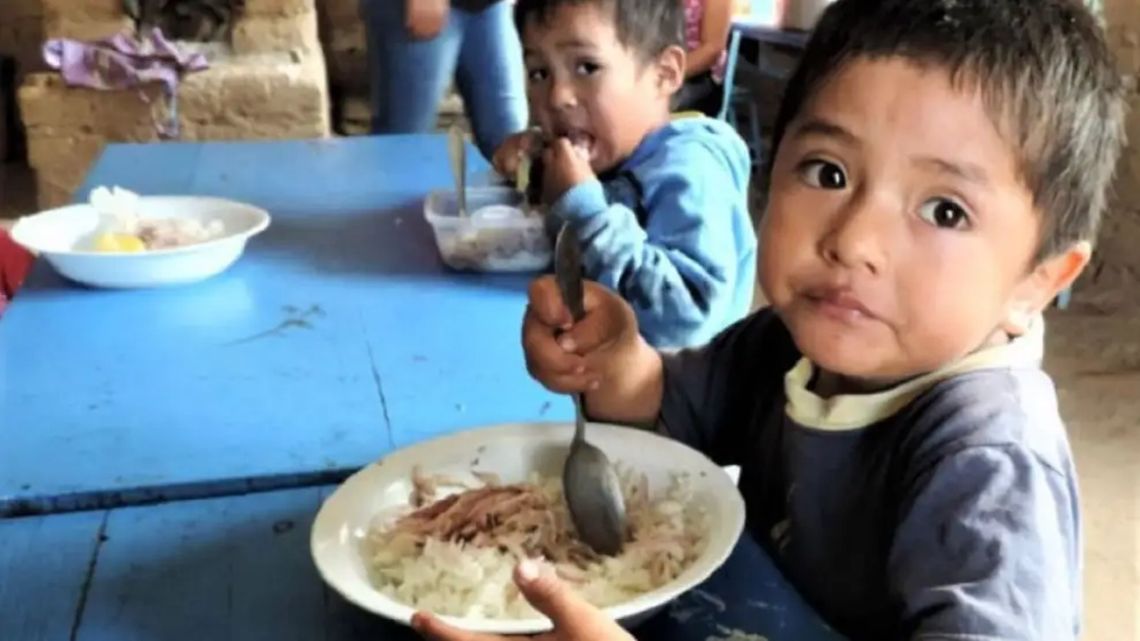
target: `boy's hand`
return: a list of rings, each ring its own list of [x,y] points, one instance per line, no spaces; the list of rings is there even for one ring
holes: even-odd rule
[[[533,377],[552,391],[563,393],[586,392],[599,386],[603,377],[610,373],[623,351],[629,351],[639,339],[636,320],[629,305],[616,294],[593,282],[584,282],[584,298],[585,316],[574,324],[553,276],[537,279],[530,287],[528,306],[523,325],[523,343],[528,370]]]
[[[492,160],[494,168],[500,175],[511,178],[515,177],[520,163],[523,156],[530,153],[539,140],[538,134],[532,130],[527,130],[510,135],[496,150]]]
[[[565,137],[558,137],[548,146],[544,153],[545,174],[543,179],[544,201],[551,205],[567,191],[577,185],[597,178],[590,165],[587,152],[575,146]]]
[[[448,19],[450,0],[405,0],[406,6],[405,28],[412,37],[418,39],[431,39],[440,33]]]
[[[562,582],[548,566],[532,561],[523,561],[515,570],[514,579],[521,592],[531,605],[550,619],[554,626],[553,631],[540,635],[535,638],[550,641],[633,641],[633,637],[600,610],[584,601]],[[419,613],[412,618],[412,626],[421,636],[432,641],[506,641],[509,637],[465,632],[451,627],[430,615]]]
[[[547,276],[535,281],[530,288],[528,308],[523,323],[522,338],[529,374],[550,390],[563,393],[586,393],[585,402],[594,419],[634,423],[650,423],[659,415],[663,390],[663,365],[659,354],[641,338],[633,308],[620,296],[593,282],[584,282],[584,318],[575,324],[553,277]]]

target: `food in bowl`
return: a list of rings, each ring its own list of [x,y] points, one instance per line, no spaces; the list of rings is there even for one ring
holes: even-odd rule
[[[212,277],[228,269],[243,255],[248,241],[268,228],[271,218],[269,212],[257,206],[221,198],[192,195],[151,195],[134,198],[120,189],[130,202],[117,204],[111,207],[126,205],[143,220],[171,219],[200,221],[208,229],[221,227],[224,231],[218,238],[162,251],[147,251],[143,239],[133,234],[103,238],[101,242],[116,245],[116,251],[98,251],[95,246],[101,233],[119,233],[119,229],[110,226],[113,216],[87,202],[42,211],[19,219],[12,229],[12,238],[22,246],[38,254],[61,276],[76,283],[99,288],[145,288],[193,283]]]
[[[391,452],[351,476],[323,501],[310,533],[310,552],[322,580],[351,604],[407,626],[417,608],[377,588],[368,549],[369,534],[393,523],[394,519],[415,509],[408,499],[414,492],[415,467],[451,476],[463,484],[445,491],[473,489],[489,483],[476,472],[491,469],[506,483],[530,482],[534,473],[552,477],[560,475],[574,430],[574,422],[527,422],[464,430],[423,440]],[[651,502],[666,496],[675,482],[680,482],[688,499],[686,510],[699,506],[701,539],[696,559],[668,584],[604,609],[607,615],[632,628],[656,614],[670,602],[707,580],[729,557],[744,528],[745,506],[734,480],[706,456],[688,446],[652,431],[605,424],[590,424],[591,443],[607,452],[607,456],[648,480]],[[510,635],[543,633],[552,629],[549,619],[541,615],[524,618],[445,616],[448,623],[467,631]]]
[[[440,251],[446,264],[454,269],[480,271],[516,271],[539,270],[549,264],[550,243],[541,227],[512,226],[508,228],[486,227],[476,227],[463,230],[440,239]]]
[[[88,201],[99,213],[103,220],[100,233],[94,234],[92,250],[100,252],[125,252],[129,253],[178,247],[206,242],[224,236],[225,228],[220,220],[211,220],[205,223],[195,219],[174,217],[164,218],[141,218],[139,214],[139,195],[114,185],[111,189],[98,187],[92,191]]]
[[[522,194],[510,187],[477,187],[468,189],[467,200],[469,215],[460,215],[455,194],[451,191],[439,191],[431,193],[425,203],[425,216],[432,228],[441,258],[448,267],[462,271],[502,272],[517,272],[540,271],[549,266],[552,258],[552,245],[541,210],[526,205]]]
[[[598,556],[576,536],[558,479],[533,474],[528,482],[503,485],[490,475],[480,475],[484,482],[476,487],[443,478],[413,472],[413,491],[403,515],[374,524],[363,541],[363,551],[373,585],[384,594],[411,607],[443,615],[491,619],[526,619],[540,616],[521,595],[512,581],[512,569],[523,558],[543,558],[587,601],[599,607],[615,606],[669,583],[694,562],[703,551],[709,529],[704,509],[693,501],[688,476],[678,474],[662,497],[650,497],[648,479],[619,465],[619,475],[625,497],[629,530],[625,549],[616,557]],[[438,489],[449,486],[463,488],[440,498]]]

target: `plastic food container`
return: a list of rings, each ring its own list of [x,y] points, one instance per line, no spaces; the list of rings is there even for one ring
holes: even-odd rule
[[[436,243],[443,262],[450,268],[465,271],[496,272],[535,272],[547,269],[552,261],[552,243],[547,233],[543,216],[526,212],[521,194],[511,187],[474,187],[467,190],[468,217],[459,216],[456,194],[451,189],[432,192],[425,201],[424,208],[426,218],[433,230]]]

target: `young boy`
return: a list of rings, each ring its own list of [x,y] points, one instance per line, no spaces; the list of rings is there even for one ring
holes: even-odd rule
[[[1073,640],[1080,622],[1080,522],[1075,472],[1053,385],[1040,366],[1043,347],[1042,309],[1085,268],[1122,142],[1122,89],[1094,18],[1075,0],[838,0],[824,15],[787,90],[775,133],[769,204],[762,232],[761,283],[770,307],[737,324],[700,349],[663,356],[638,338],[634,316],[620,299],[599,286],[588,288],[585,319],[573,325],[550,279],[534,285],[523,338],[532,374],[552,389],[583,391],[593,419],[651,425],[725,463],[743,466],[739,487],[748,505],[749,533],[763,543],[798,589],[834,627],[852,639],[964,639]],[[560,638],[583,638],[564,617]],[[431,618],[419,618],[421,629],[440,636]],[[531,567],[519,580],[532,593]],[[578,605],[576,620],[597,621]],[[623,638],[611,627],[596,639]]]
[[[747,204],[750,161],[745,143],[727,124],[703,117],[670,119],[670,101],[684,81],[683,8],[680,2],[655,0],[518,0],[514,14],[523,40],[530,114],[550,143],[544,155],[543,189],[555,219],[572,223],[582,243],[585,275],[615,290],[633,305],[644,337],[657,347],[680,347],[702,343],[749,312],[755,280],[756,242]],[[507,142],[495,156],[497,169],[513,176],[521,152],[538,141],[523,133]]]

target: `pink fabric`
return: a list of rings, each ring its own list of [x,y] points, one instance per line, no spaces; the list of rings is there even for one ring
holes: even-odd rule
[[[702,39],[701,35],[703,24],[705,0],[682,0],[685,14],[685,38],[687,50],[691,51],[700,46]],[[710,70],[713,79],[719,82],[723,82],[727,59],[727,52],[722,49],[720,55]]]
[[[206,69],[209,63],[202,54],[189,52],[166,39],[160,29],[154,28],[146,37],[138,38],[131,32],[121,33],[101,41],[85,42],[68,39],[51,39],[43,45],[43,57],[48,66],[58,70],[68,85],[107,90],[135,88],[150,82],[160,82],[170,106],[170,120],[166,123],[156,123],[159,134],[169,138],[178,137],[177,92],[182,74]]]

